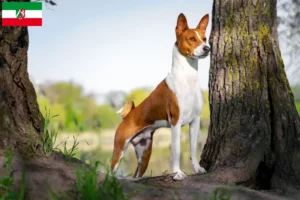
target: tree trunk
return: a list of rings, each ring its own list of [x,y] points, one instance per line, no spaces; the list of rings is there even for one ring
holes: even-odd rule
[[[204,147],[200,162],[208,171],[212,172],[212,178],[224,182],[250,184],[262,189],[276,188],[285,190],[292,189],[300,186],[300,120],[294,104],[294,98],[287,79],[278,42],[276,0],[214,0],[213,5],[212,33],[210,37],[211,53],[211,62],[209,82],[209,94],[211,117],[207,142]]]
[[[40,150],[37,137],[43,130],[43,126],[44,120],[37,103],[36,94],[33,86],[29,79],[27,68],[28,55],[27,57],[29,39],[27,27],[1,27],[0,28],[0,139],[0,149],[2,149],[6,146],[11,145],[18,153],[23,153],[27,150],[32,150],[31,147],[38,148],[34,150]]]

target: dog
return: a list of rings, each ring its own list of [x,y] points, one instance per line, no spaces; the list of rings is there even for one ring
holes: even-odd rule
[[[172,173],[174,173],[173,180],[182,180],[187,177],[180,167],[180,141],[181,127],[185,125],[189,124],[190,145],[190,158],[192,162],[193,169],[195,173],[204,173],[207,171],[200,166],[197,154],[197,140],[200,133],[200,117],[204,101],[200,87],[198,77],[198,59],[202,59],[208,56],[211,48],[206,43],[205,33],[209,20],[209,14],[204,15],[195,29],[190,29],[185,16],[182,12],[178,17],[175,30],[176,36],[176,41],[173,50],[172,68],[166,77],[143,102],[137,106],[131,101],[126,103],[118,112],[122,118],[122,121],[117,128],[114,139],[114,146],[111,167],[112,174],[116,173],[121,157],[122,159],[130,143],[134,146],[138,164],[135,172],[132,178],[142,177],[147,169],[152,150],[152,141],[155,130],[162,127],[167,127],[171,128]]]

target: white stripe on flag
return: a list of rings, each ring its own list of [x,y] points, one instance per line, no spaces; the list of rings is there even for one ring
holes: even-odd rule
[[[40,10],[25,10],[25,18],[42,18],[42,11]],[[2,18],[16,18],[16,11],[14,10],[2,10]]]

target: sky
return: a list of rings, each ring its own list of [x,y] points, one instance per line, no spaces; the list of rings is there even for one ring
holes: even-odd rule
[[[175,40],[175,28],[178,15],[184,13],[191,28],[195,28],[204,14],[209,13],[211,17],[212,5],[212,0],[153,0],[149,1],[133,0],[112,0],[108,1],[98,0],[86,0],[84,4],[82,0],[55,0],[58,6],[52,7],[43,3],[43,27],[29,27],[29,38],[30,36],[28,70],[30,75],[38,83],[49,81],[72,81],[83,86],[85,92],[104,93],[114,90],[121,90],[128,92],[137,87],[155,87],[168,73],[171,69],[172,59],[172,51]],[[207,91],[208,87],[209,65],[209,57],[199,60],[199,76],[201,88]],[[207,29],[207,37],[209,37],[211,26],[211,19]]]
[[[76,83],[81,84],[87,92],[103,93],[113,90],[122,90],[128,92],[137,87],[155,87],[168,73],[171,69],[172,59],[172,51],[175,40],[175,28],[178,15],[182,12],[187,18],[190,27],[195,28],[204,14],[211,14],[212,6],[212,0],[201,1],[197,0],[180,1],[172,0],[154,0],[148,1],[130,0],[125,1],[119,0],[104,1],[100,0],[88,0],[84,3],[78,0],[56,0],[57,6],[53,7],[43,5],[43,27],[29,27],[29,35],[30,39],[28,71],[36,82],[53,81],[68,81],[72,80]],[[202,89],[208,89],[209,57],[199,61],[199,76]],[[209,23],[207,30],[207,38],[209,35],[211,27]]]

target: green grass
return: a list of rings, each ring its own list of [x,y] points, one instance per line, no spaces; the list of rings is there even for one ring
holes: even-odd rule
[[[82,198],[79,199],[88,199],[92,200],[105,199],[124,200],[126,199],[123,192],[123,187],[117,182],[117,178],[114,176],[110,176],[109,169],[107,169],[107,172],[104,181],[98,186],[97,182],[98,178],[97,170],[99,162],[96,162],[92,167],[90,171],[86,170],[86,168],[84,168],[76,173],[77,177],[76,189],[80,192]]]
[[[232,192],[230,190],[223,188],[216,188],[212,193],[210,196],[209,200],[230,200],[232,195]]]
[[[109,199],[118,200],[127,200],[130,198],[125,196],[122,185],[118,182],[116,176],[110,176],[109,168],[107,168],[107,172],[104,180],[100,184],[98,181],[98,176],[99,176],[97,171],[99,166],[99,162],[91,162],[90,169],[84,166],[76,171],[76,181],[73,189],[65,193],[59,192],[56,194],[50,191],[51,200],[58,200],[64,197],[68,197],[75,200],[105,200]]]
[[[65,139],[64,145],[64,148],[63,153],[65,157],[66,160],[69,161],[75,156],[75,152],[78,150],[78,146],[80,142],[78,140],[77,142],[78,135],[76,138],[73,134],[73,143],[71,148],[69,150],[67,147],[67,143],[68,137],[66,141]]]
[[[19,192],[15,191],[13,183],[14,181],[14,179],[12,175],[12,165],[13,155],[11,147],[4,150],[5,162],[6,170],[5,174],[2,174],[0,178],[0,200],[22,200],[24,199],[25,189],[26,171],[24,170],[23,169],[22,176],[21,187]]]
[[[53,150],[61,150],[57,147],[61,144],[59,144],[55,146],[58,132],[51,128],[50,123],[52,119],[58,116],[59,115],[55,115],[51,116],[50,114],[50,110],[48,110],[45,106],[44,126],[44,130],[40,138],[43,145],[43,151],[44,155],[49,156],[55,151]],[[67,145],[67,141],[69,137],[63,142],[63,148],[62,153],[64,154],[66,161],[70,161],[76,154],[77,149],[78,151],[78,146],[80,142],[79,140],[78,142],[78,135],[75,137],[73,134],[73,142],[72,146],[68,150]],[[29,143],[35,143],[33,142],[35,141],[31,142]],[[31,137],[31,141],[33,140]]]
[[[54,151],[57,150],[58,150],[58,144],[56,147],[55,145],[57,137],[58,132],[56,131],[52,128],[50,128],[50,123],[52,119],[58,116],[59,115],[55,115],[51,116],[50,114],[50,110],[47,110],[46,106],[45,109],[45,113],[46,113],[44,117],[44,128],[43,133],[40,134],[39,139],[39,140],[33,137],[32,133],[33,133],[32,129],[34,128],[31,126],[31,129],[29,137],[29,141],[27,150],[31,149],[36,155],[40,155],[42,154],[47,156],[51,156]],[[43,152],[41,153],[37,151],[38,146],[39,146],[42,145],[43,147]]]
[[[300,114],[300,102],[296,102],[296,108],[298,112],[299,116]]]
[[[65,157],[66,161],[70,161],[71,159],[75,157],[76,154],[78,149],[78,145],[79,145],[81,141],[78,141],[78,135],[75,137],[73,134],[73,143],[71,147],[71,148],[68,149],[67,146],[67,141],[69,137],[64,141],[63,146],[63,153]],[[89,144],[86,141],[87,145]]]
[[[12,158],[13,160],[12,152],[11,148],[7,148],[4,153],[5,159],[6,159],[5,163],[6,167],[6,171],[4,175],[1,176],[0,183],[0,194],[1,194],[0,198],[1,200],[8,199],[13,199],[17,197],[17,193],[13,192],[13,176],[11,175],[12,167]]]
[[[43,149],[44,153],[46,156],[50,156],[57,147],[54,146],[56,142],[58,132],[50,128],[50,123],[51,119],[52,119],[58,116],[59,115],[50,116],[50,110],[47,111],[46,107],[45,110],[46,113],[44,117],[44,130],[41,136],[41,138],[43,145]]]

